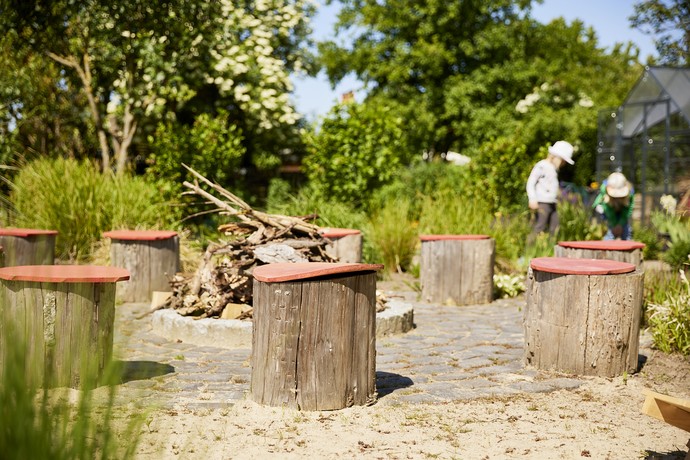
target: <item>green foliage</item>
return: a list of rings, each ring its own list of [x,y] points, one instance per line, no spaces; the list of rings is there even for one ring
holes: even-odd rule
[[[657,231],[653,226],[635,222],[633,222],[633,239],[646,245],[642,250],[643,260],[657,260],[664,248],[664,244]]]
[[[417,224],[410,217],[410,202],[403,198],[397,201],[387,202],[383,208],[372,216],[370,229],[365,237],[371,239],[375,252],[373,261],[384,264],[387,271],[409,271],[418,245],[418,235]]]
[[[394,181],[385,185],[378,190],[374,191],[370,200],[370,209],[378,209],[384,207],[386,202],[392,202],[403,197],[410,202],[410,212],[413,219],[418,219],[422,212],[426,197],[429,197],[442,190],[461,194],[467,186],[468,178],[468,168],[456,166],[443,161],[415,161],[408,166],[399,170]]]
[[[688,257],[690,254],[690,216],[682,216],[676,212],[656,211],[651,214],[651,221],[656,229],[661,233],[667,234],[670,238],[670,242],[667,249],[662,256],[663,260],[670,264],[675,269],[680,268],[688,262]]]
[[[559,218],[558,241],[575,241],[598,240],[602,239],[606,231],[605,225],[595,220],[592,215],[591,210],[582,203],[581,197],[577,196],[572,196],[569,198],[575,201],[563,200],[559,201],[557,206]]]
[[[104,231],[115,229],[159,228],[172,226],[178,219],[177,210],[162,198],[157,186],[138,177],[103,175],[91,163],[59,158],[36,160],[25,165],[14,179],[10,198],[15,214],[11,224],[15,226],[33,228],[57,230],[56,257],[65,260],[84,260]]]
[[[632,27],[638,29],[644,33],[655,36],[655,44],[660,57],[660,64],[676,66],[687,66],[690,62],[690,26],[685,18],[690,17],[690,4],[684,0],[673,0],[669,1],[657,0],[646,0],[634,4],[635,14],[629,17]]]
[[[229,124],[227,112],[221,111],[218,116],[212,117],[208,114],[202,114],[196,118],[192,126],[183,126],[170,122],[160,123],[154,135],[148,137],[152,151],[147,172],[150,177],[165,179],[177,193],[182,192],[182,182],[189,179],[189,173],[181,164],[186,164],[210,180],[224,185],[233,178],[245,153],[242,134],[236,125]]]
[[[681,269],[680,276],[683,285],[679,291],[667,292],[666,298],[660,303],[651,303],[647,305],[648,324],[655,347],[666,353],[678,352],[684,355],[690,355],[690,283]]]
[[[78,400],[73,403],[63,389],[42,390],[34,384],[34,379],[26,374],[25,349],[27,345],[16,339],[11,329],[5,325],[1,348],[4,355],[0,365],[0,417],[3,421],[0,431],[0,450],[4,459],[12,460],[37,459],[72,460],[111,459],[133,459],[145,417],[140,413],[118,413],[115,409],[115,386],[96,389],[85,388],[78,392]],[[106,373],[115,376],[118,371],[113,367]],[[105,397],[97,398],[96,393],[102,395],[105,391]]]
[[[514,298],[526,291],[525,280],[525,274],[516,274],[514,275],[502,273],[496,273],[493,278],[493,286],[494,298]]]
[[[340,201],[352,203],[359,207],[363,205],[363,199],[374,190],[392,181],[401,165],[406,164],[409,159],[402,143],[402,120],[385,107],[366,104],[349,103],[335,106],[323,121],[319,131],[308,136],[307,142],[308,154],[304,162],[306,173],[314,187]]]

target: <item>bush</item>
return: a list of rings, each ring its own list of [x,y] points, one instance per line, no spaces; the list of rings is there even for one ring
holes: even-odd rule
[[[661,258],[675,269],[679,269],[688,262],[688,257],[690,254],[690,217],[677,214],[673,205],[673,212],[659,211],[652,213],[651,220],[656,229],[661,233],[668,235],[670,242],[667,249]]]
[[[576,241],[601,240],[605,234],[606,228],[604,224],[596,221],[592,216],[591,210],[583,204],[582,199],[579,195],[571,195],[569,200],[560,200],[557,205],[559,218],[558,241]]]
[[[324,120],[319,131],[308,136],[307,143],[308,154],[303,163],[307,176],[313,187],[318,188],[324,196],[359,207],[367,203],[362,199],[380,187],[392,181],[401,165],[406,164],[407,160],[402,140],[402,119],[394,115],[392,111],[381,106],[352,103],[336,105]]]
[[[157,186],[138,177],[122,176],[117,177],[107,174],[101,174],[93,164],[69,159],[42,159],[26,164],[15,177],[10,195],[10,201],[13,206],[13,221],[6,223],[21,227],[55,230],[59,232],[56,243],[56,257],[65,260],[86,260],[95,242],[101,238],[104,231],[122,228],[140,229],[169,227],[179,220],[179,210],[162,198]]]

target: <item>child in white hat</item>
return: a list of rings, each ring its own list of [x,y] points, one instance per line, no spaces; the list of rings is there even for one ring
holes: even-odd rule
[[[604,215],[608,228],[603,240],[612,240],[616,239],[629,240],[632,238],[632,229],[631,225],[634,200],[634,193],[633,186],[621,172],[614,172],[602,183],[599,193],[592,205],[597,212]]]
[[[565,141],[558,141],[548,148],[549,153],[546,159],[539,161],[533,168],[529,176],[526,186],[530,209],[537,212],[534,222],[533,233],[543,232],[548,228],[550,234],[554,234],[559,224],[556,206],[558,196],[560,191],[558,177],[558,171],[564,162],[574,164],[572,157],[574,149],[572,145]]]

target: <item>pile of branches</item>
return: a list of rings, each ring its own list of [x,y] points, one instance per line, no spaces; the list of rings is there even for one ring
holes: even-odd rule
[[[234,221],[220,226],[219,230],[228,240],[209,245],[198,268],[192,276],[176,275],[171,282],[173,294],[160,308],[173,308],[181,315],[200,317],[225,317],[242,319],[251,317],[252,287],[252,270],[258,265],[281,262],[336,262],[325,250],[330,241],[318,233],[319,227],[307,221],[308,217],[295,217],[265,213],[253,209],[243,200],[217,184],[213,183],[191,168],[185,165],[194,178],[194,182],[185,181],[183,185],[188,189],[185,194],[197,194],[215,207],[214,212],[229,216]],[[229,316],[222,314],[230,306],[241,314]]]

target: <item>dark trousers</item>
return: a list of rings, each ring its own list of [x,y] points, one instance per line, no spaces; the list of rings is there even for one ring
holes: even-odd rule
[[[538,233],[544,232],[548,229],[549,234],[554,235],[559,225],[559,220],[555,203],[538,203],[539,206],[533,218],[533,233],[537,234]]]

